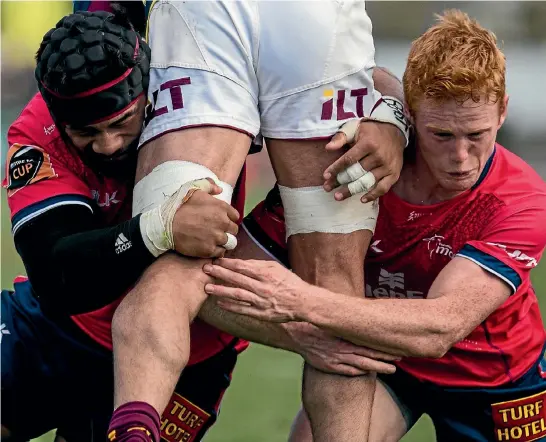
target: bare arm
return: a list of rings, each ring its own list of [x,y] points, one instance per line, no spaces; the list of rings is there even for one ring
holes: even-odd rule
[[[510,296],[510,288],[501,280],[467,259],[456,257],[440,273],[429,291],[429,299],[417,300],[392,300],[388,299],[370,300],[340,294],[305,283],[296,276],[275,263],[254,261],[248,262],[225,260],[219,260],[217,265],[211,266],[210,274],[238,287],[234,288],[216,285],[206,287],[207,293],[249,303],[250,305],[235,304],[225,299],[219,301],[223,308],[265,320],[281,322],[290,321],[307,321],[336,335],[355,343],[402,356],[440,357],[448,351],[451,346],[465,337],[505,301]]]
[[[467,259],[456,257],[440,273],[429,290],[428,299],[418,300],[398,300],[384,299],[376,300],[356,299],[321,290],[306,297],[301,317],[353,342],[405,356],[441,357],[456,343],[468,335],[509,297],[510,289],[506,283]]]
[[[381,361],[394,361],[396,357],[373,350],[344,341],[308,323],[297,322],[281,324],[263,321],[224,310],[218,306],[213,298],[209,297],[202,306],[198,315],[201,320],[223,331],[239,338],[271,347],[286,350],[300,355],[308,362],[320,370],[351,376],[360,375],[370,370],[382,373],[390,373],[394,372],[394,366]],[[231,257],[246,259],[266,260],[271,259],[248,236],[244,229],[238,233],[238,247],[229,253]]]

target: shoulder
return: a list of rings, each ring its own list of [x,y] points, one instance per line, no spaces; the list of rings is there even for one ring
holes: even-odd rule
[[[8,143],[11,145],[16,143],[21,144],[30,144],[37,145],[43,148],[57,140],[60,139],[60,133],[57,128],[49,111],[46,104],[41,95],[37,93],[24,108],[18,117],[11,125],[8,130]]]
[[[493,162],[489,176],[484,181],[480,187],[482,192],[494,194],[505,206],[520,209],[525,208],[536,207],[546,209],[546,183],[537,172],[534,168],[517,155],[500,145],[497,145]]]

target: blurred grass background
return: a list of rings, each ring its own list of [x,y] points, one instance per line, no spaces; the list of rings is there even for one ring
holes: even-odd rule
[[[522,156],[546,177],[546,158],[543,141],[546,134],[541,114],[534,111],[546,85],[539,76],[546,68],[546,2],[413,2],[369,2],[368,7],[374,26],[378,63],[388,67],[401,77],[409,43],[432,22],[434,12],[439,12],[446,7],[458,7],[478,18],[484,25],[492,28],[506,44],[508,71],[508,92],[513,94],[510,104],[511,111],[500,140]],[[276,442],[286,440],[292,419],[298,409],[302,361],[299,356],[253,344],[241,357],[234,375],[232,385],[226,394],[219,420],[206,438],[207,442]],[[33,75],[33,56],[44,33],[65,14],[71,11],[71,1],[0,1],[2,41],[1,116],[1,152],[2,164],[6,151],[5,135],[7,128],[36,90]],[[10,232],[10,225],[4,191],[0,206],[1,218],[1,251],[0,264],[2,288],[11,288],[13,276],[24,273],[24,269],[13,247]],[[248,210],[265,195],[273,180],[266,152],[249,158]],[[403,440],[407,442],[431,442],[436,439],[429,419],[424,417]],[[533,281],[542,305],[543,316],[546,312],[546,266],[544,262],[533,271]],[[52,435],[48,434],[34,442],[52,442]],[[508,14],[512,19],[506,20]]]

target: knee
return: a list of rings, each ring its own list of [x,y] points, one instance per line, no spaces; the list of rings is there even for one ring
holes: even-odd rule
[[[156,314],[147,306],[140,306],[122,302],[116,310],[112,322],[112,335],[114,356],[126,357],[126,355],[138,355],[142,357],[151,358],[174,372],[180,372],[188,363],[190,350],[189,333],[190,322],[179,317],[165,318],[164,314]],[[173,323],[178,320],[178,324]],[[184,329],[183,333],[179,329]]]
[[[307,410],[330,410],[339,408],[339,404],[355,404],[370,403],[375,391],[375,374],[371,374],[355,377],[349,377],[340,375],[325,373],[315,369],[308,364],[305,364],[302,393],[302,400]]]
[[[338,396],[339,392],[336,392],[336,388],[332,388],[334,379],[337,375],[328,375],[318,370],[306,363],[304,366],[302,388],[302,401],[305,409],[313,411],[313,415],[319,410],[328,410],[334,408],[340,398]]]

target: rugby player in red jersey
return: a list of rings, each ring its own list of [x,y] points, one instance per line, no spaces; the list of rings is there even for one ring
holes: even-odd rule
[[[120,14],[85,13],[65,17],[45,38],[37,59],[47,70],[36,70],[41,92],[32,99],[8,130],[9,149],[4,183],[8,193],[15,244],[30,277],[17,279],[14,292],[2,291],[2,321],[7,331],[2,342],[2,440],[25,440],[57,427],[67,441],[102,440],[112,408],[112,356],[111,319],[122,297],[154,258],[143,242],[139,216],[131,218],[130,211],[137,142],[142,126],[148,77],[149,48]],[[279,327],[224,312],[208,301],[192,326],[190,362],[171,399],[171,410],[184,411],[181,422],[166,417],[161,420],[162,436],[199,440],[215,419],[219,401],[227,385],[238,352],[248,345],[234,335],[302,354],[305,359],[320,370],[357,375],[368,369],[391,371],[391,366],[365,357],[388,357],[344,342],[309,327]],[[206,256],[216,246],[215,231],[226,226],[217,222],[226,211],[236,217],[236,211],[216,199],[203,201],[204,192],[196,191],[177,212],[172,224],[178,252]],[[243,236],[239,236],[241,254],[259,258],[261,250]],[[234,205],[242,212],[244,175],[234,195]],[[26,411],[30,400],[41,409],[30,420]]]
[[[136,164],[136,146],[142,128],[149,75],[150,49],[121,14],[83,12],[65,17],[46,35],[37,55],[38,65],[36,75],[40,90],[9,129],[5,179],[16,247],[24,263],[30,281],[16,281],[16,292],[2,292],[2,319],[10,333],[2,344],[2,410],[3,438],[8,430],[16,440],[34,437],[71,419],[107,413],[111,411],[112,380],[111,339],[111,318],[122,296],[155,259],[143,240],[145,226],[139,216],[131,218],[131,192]],[[195,350],[189,364],[198,364],[197,370],[189,370],[177,389],[179,402],[193,401],[210,415],[192,430],[196,436],[214,421],[213,415],[239,351],[247,344],[204,323],[196,323],[193,329]],[[215,237],[226,230],[237,232],[238,211],[217,199],[203,201],[201,188],[214,194],[221,191],[209,182],[200,182],[170,221],[177,252],[189,255],[206,256],[217,246]],[[31,396],[43,410],[29,422],[25,409]],[[244,201],[244,173],[234,199],[234,206],[242,212]],[[196,373],[200,373],[210,386],[197,393],[190,391],[196,383]],[[75,406],[76,392],[81,398],[81,406]],[[74,439],[84,440],[81,432]]]
[[[215,295],[222,306],[231,311],[274,322],[299,321],[310,323],[353,342],[402,356],[394,375],[379,375],[373,406],[370,441],[398,441],[425,412],[433,419],[439,441],[538,441],[546,438],[546,364],[544,360],[545,331],[529,273],[538,263],[546,244],[546,184],[530,166],[496,142],[496,134],[506,119],[508,99],[505,89],[505,57],[496,44],[496,36],[458,10],[442,15],[438,22],[413,43],[403,79],[404,93],[415,131],[415,146],[408,153],[399,181],[380,201],[380,217],[365,261],[366,299],[357,299],[310,285],[277,263],[223,259],[205,269],[211,275],[236,286],[206,285],[207,294]],[[282,205],[277,191],[272,191],[244,222],[244,226],[259,243],[279,258],[286,257]],[[294,435],[294,441],[311,441],[310,431],[302,413]],[[340,411],[355,404],[339,403]]]

